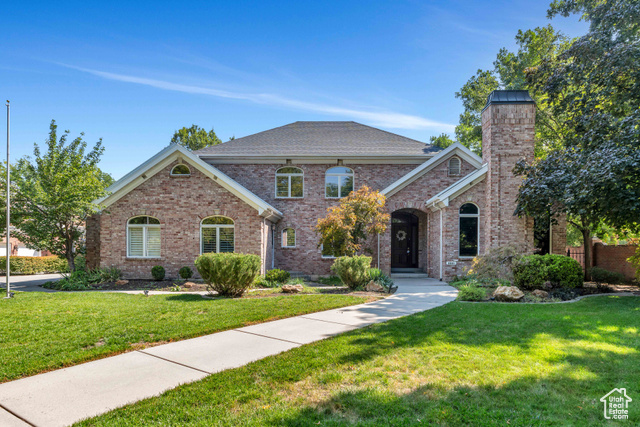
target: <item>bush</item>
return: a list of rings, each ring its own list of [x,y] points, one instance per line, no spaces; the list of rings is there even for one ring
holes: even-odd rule
[[[151,273],[154,280],[159,281],[163,280],[165,276],[165,271],[164,267],[160,266],[155,266],[151,268]]]
[[[338,275],[343,283],[352,290],[360,288],[366,285],[370,279],[368,273],[372,259],[371,257],[365,256],[361,256],[345,257],[347,256],[337,258],[331,267],[331,271]]]
[[[625,276],[618,272],[612,272],[602,268],[596,267],[592,267],[590,270],[592,280],[599,284],[603,283],[610,284],[619,284],[625,282]]]
[[[186,280],[190,279],[193,275],[193,272],[191,268],[187,266],[180,268],[179,273],[179,275],[182,279]]]
[[[290,273],[287,271],[279,269],[273,269],[266,272],[265,277],[265,281],[272,282],[279,285],[284,284],[290,277]]]
[[[118,280],[121,276],[121,271],[114,267],[109,268],[98,269],[86,271],[82,270],[77,270],[67,275],[61,280],[53,282],[47,282],[42,286],[46,288],[67,291],[87,290],[92,289],[92,285],[108,282],[112,282]]]
[[[376,268],[370,268],[368,272],[370,280],[377,284],[381,286],[388,292],[390,292],[392,287],[394,283],[392,279],[381,271],[380,269]]]
[[[635,268],[636,269],[635,274],[635,280],[636,282],[640,282],[640,246],[638,246],[635,254],[627,259],[627,261],[631,263]]]
[[[47,273],[68,272],[69,270],[66,259],[55,256],[35,257],[15,256],[11,256],[11,274],[24,274],[26,275],[42,273]],[[0,257],[0,270],[3,274],[6,273],[6,257]]]
[[[560,287],[573,288],[582,286],[584,274],[581,265],[574,259],[567,256],[548,254],[546,255],[529,255],[521,257],[514,265],[514,283],[518,288],[531,290],[536,289],[544,289],[546,282],[550,282],[552,286]]]
[[[515,248],[506,246],[492,249],[481,255],[475,257],[467,274],[473,274],[478,280],[499,280],[511,283],[514,279],[513,267],[522,256],[522,254],[518,253]]]
[[[278,286],[277,282],[267,281],[264,275],[258,275],[254,280],[253,284],[251,285],[255,288],[273,288]]]
[[[233,253],[210,253],[201,255],[196,259],[195,264],[199,273],[207,284],[207,288],[211,291],[216,291],[219,295],[236,297],[242,295],[252,284],[259,273],[261,265],[260,257],[256,255]]]
[[[460,286],[457,299],[463,301],[483,301],[486,297],[486,290],[471,283]]]

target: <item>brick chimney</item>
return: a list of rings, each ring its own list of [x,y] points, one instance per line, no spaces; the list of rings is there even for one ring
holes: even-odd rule
[[[535,103],[526,90],[496,90],[489,95],[485,107],[482,112],[482,152],[483,162],[488,164],[486,183],[485,243],[488,249],[503,246],[513,246],[522,251],[532,252],[534,247],[533,234],[533,220],[514,216],[518,191],[522,178],[514,175],[512,171],[517,161],[521,159],[531,162],[534,158],[535,119],[536,109]]]

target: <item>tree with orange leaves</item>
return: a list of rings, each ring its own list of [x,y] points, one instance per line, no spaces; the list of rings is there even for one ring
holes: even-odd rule
[[[369,235],[378,235],[384,233],[390,220],[389,214],[385,212],[385,196],[363,185],[358,191],[352,192],[340,201],[340,204],[327,209],[327,216],[318,220],[315,230],[320,236],[318,247],[323,247],[323,255],[334,256],[353,256],[360,252]]]

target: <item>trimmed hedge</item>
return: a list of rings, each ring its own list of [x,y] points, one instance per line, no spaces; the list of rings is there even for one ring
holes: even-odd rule
[[[152,267],[151,272],[153,279],[157,281],[160,281],[164,279],[166,273],[164,267],[157,265]]]
[[[603,283],[610,284],[619,284],[625,282],[625,276],[621,273],[617,272],[613,272],[602,268],[596,267],[592,267],[590,270],[591,276],[591,280],[599,284]]]
[[[335,273],[342,281],[346,286],[353,290],[363,287],[370,281],[369,271],[372,259],[371,257],[365,256],[356,256],[350,257],[344,256],[336,259],[331,267],[331,271]]]
[[[514,265],[514,285],[522,289],[545,289],[545,282],[550,282],[552,286],[558,287],[571,288],[581,287],[583,285],[584,273],[582,268],[579,262],[570,257],[559,255],[548,254],[546,255],[529,255],[521,257]]]
[[[260,271],[261,261],[259,256],[250,254],[228,253],[208,253],[200,256],[196,259],[195,264],[198,271],[203,279],[207,284],[207,289],[218,292],[219,295],[224,296],[239,297],[251,286]]]
[[[47,273],[68,272],[69,270],[66,259],[55,256],[35,257],[15,256],[11,256],[11,274],[24,274],[26,275],[42,273]],[[0,257],[0,272],[6,273],[6,257]]]

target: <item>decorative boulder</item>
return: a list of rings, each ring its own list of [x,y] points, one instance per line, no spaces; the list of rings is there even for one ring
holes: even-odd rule
[[[510,302],[515,302],[519,301],[524,297],[524,293],[518,288],[514,286],[500,286],[495,290],[493,295],[497,301]]]
[[[548,298],[549,294],[548,292],[541,290],[537,289],[532,292],[532,295],[536,296],[536,297],[544,299]]]
[[[385,291],[383,287],[380,285],[372,281],[370,281],[365,287],[365,291],[370,292],[383,292]]]
[[[281,289],[283,293],[299,293],[303,291],[304,289],[305,288],[301,285],[298,284],[294,285],[283,285]]]
[[[183,287],[188,288],[192,288],[195,284],[192,282],[185,282],[183,285]]]
[[[128,284],[130,282],[127,280],[117,280],[115,283],[115,285],[120,286]]]

